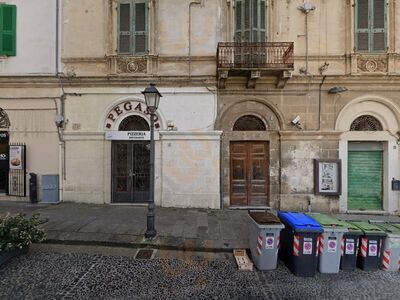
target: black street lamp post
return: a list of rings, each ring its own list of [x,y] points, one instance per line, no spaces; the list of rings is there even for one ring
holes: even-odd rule
[[[149,83],[151,84],[142,92],[145,98],[146,105],[150,115],[150,185],[149,198],[147,217],[147,229],[145,233],[145,238],[151,239],[155,237],[157,233],[155,227],[155,208],[154,199],[155,173],[154,169],[155,155],[154,129],[154,121],[155,113],[158,108],[159,102],[162,96],[157,89],[153,83]]]

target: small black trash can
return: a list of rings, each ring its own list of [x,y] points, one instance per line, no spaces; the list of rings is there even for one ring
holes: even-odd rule
[[[36,203],[38,202],[37,193],[37,174],[33,173],[29,173],[30,177],[29,182],[29,192],[30,202],[32,203]]]

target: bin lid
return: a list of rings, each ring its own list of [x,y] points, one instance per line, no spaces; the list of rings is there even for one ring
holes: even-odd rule
[[[315,232],[319,232],[319,233],[323,232],[323,230],[319,223],[312,218],[303,213],[295,212],[280,212],[279,211],[278,216],[283,222],[291,227],[296,231]]]
[[[349,223],[353,224],[359,228],[363,231],[365,235],[385,236],[387,235],[384,231],[377,226],[364,221],[349,221]]]
[[[307,215],[309,216],[318,222],[324,229],[328,229],[332,231],[348,232],[347,227],[343,225],[340,221],[332,216],[324,214],[318,213],[308,213]]]
[[[387,233],[390,234],[400,235],[400,227],[398,227],[392,224],[388,223],[384,223],[376,225]]]
[[[348,221],[339,220],[340,223],[348,229],[348,233],[351,234],[362,235],[363,233],[363,231],[358,227],[354,224],[347,222]]]
[[[269,212],[259,211],[249,211],[249,214],[251,218],[253,218],[254,221],[259,224],[271,224],[275,225],[277,224],[281,224],[281,222],[279,218],[275,215]]]

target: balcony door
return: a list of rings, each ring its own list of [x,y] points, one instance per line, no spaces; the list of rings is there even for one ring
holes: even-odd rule
[[[269,147],[268,142],[231,142],[230,147],[230,198],[231,206],[268,206],[269,167]]]
[[[266,29],[266,0],[236,0],[236,4],[235,33],[235,42],[264,42],[267,40]]]

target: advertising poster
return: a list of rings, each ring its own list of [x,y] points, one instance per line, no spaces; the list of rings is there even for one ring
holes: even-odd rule
[[[23,146],[9,146],[9,162],[10,162],[9,166],[11,170],[22,170],[23,168],[24,160],[23,162],[24,155],[23,151]]]

